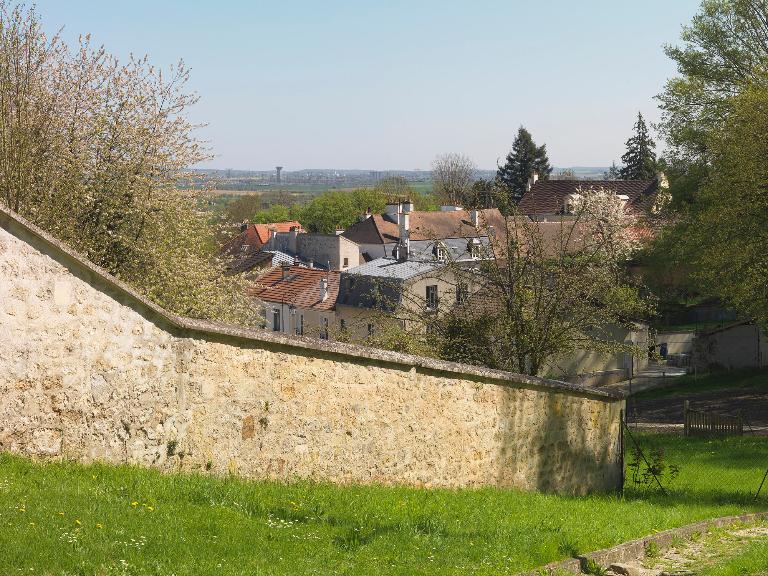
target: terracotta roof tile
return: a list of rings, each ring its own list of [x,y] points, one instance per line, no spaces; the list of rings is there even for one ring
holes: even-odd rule
[[[311,269],[297,266],[291,266],[284,279],[283,267],[278,267],[267,272],[256,279],[249,293],[263,301],[292,304],[297,307],[306,309],[327,310],[333,309],[338,295],[340,272]],[[328,297],[323,301],[321,300],[320,285],[323,278],[328,279]]]
[[[478,236],[478,232],[471,223],[470,212],[465,210],[442,212],[414,211],[410,213],[410,240],[424,240],[450,238],[465,238]],[[359,244],[383,244],[396,243],[399,235],[399,228],[397,223],[386,216],[377,214],[354,224],[344,232],[343,236]],[[494,225],[498,229],[503,228],[503,217],[497,209],[480,210],[480,217],[481,227],[488,225]]]
[[[231,255],[235,255],[254,252],[259,250],[268,242],[271,231],[282,232],[289,232],[291,227],[298,226],[301,230],[301,224],[297,221],[282,222],[265,224],[249,224],[246,229],[235,236],[225,243],[221,250],[222,254]]]

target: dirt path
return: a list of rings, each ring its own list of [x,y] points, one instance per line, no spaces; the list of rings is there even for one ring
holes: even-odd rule
[[[662,553],[652,549],[646,549],[645,557],[611,566],[606,574],[613,575],[636,576],[658,576],[666,574],[693,575],[703,569],[738,555],[752,541],[763,541],[768,547],[768,523],[747,527],[733,527],[725,529],[716,529],[698,537],[683,541]]]

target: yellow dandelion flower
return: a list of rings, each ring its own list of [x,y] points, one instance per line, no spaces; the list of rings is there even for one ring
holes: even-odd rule
[[[62,511],[58,512],[59,517],[60,516],[64,516],[65,515],[63,511]]]
[[[103,527],[104,526],[100,523],[97,523],[96,526],[97,529],[102,529]]]
[[[132,503],[131,501],[131,506],[135,508],[136,507],[138,506],[138,502],[134,501]]]
[[[76,523],[79,527],[82,524],[80,520],[79,519],[75,519],[75,525]]]
[[[155,509],[151,506],[149,506],[148,505],[147,510],[151,512],[152,511]]]
[[[30,526],[35,526],[35,523],[34,522],[30,522],[29,525]]]

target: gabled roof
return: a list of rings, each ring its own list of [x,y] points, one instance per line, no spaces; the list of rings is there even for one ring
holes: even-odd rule
[[[244,253],[250,253],[256,250],[259,250],[268,242],[271,231],[282,232],[289,232],[292,227],[299,227],[301,230],[301,224],[297,221],[288,221],[266,224],[253,224],[247,225],[246,229],[235,236],[225,243],[221,250],[222,254],[233,255]]]
[[[531,216],[563,213],[564,202],[567,196],[589,188],[600,188],[613,191],[618,195],[624,195],[628,197],[627,206],[630,210],[639,211],[648,206],[654,199],[658,190],[659,180],[538,180],[522,198],[518,206],[521,215]]]
[[[483,234],[472,225],[470,212],[463,210],[455,211],[411,211],[409,227],[411,240],[421,240],[477,237]],[[399,228],[395,216],[383,215],[376,214],[357,222],[349,228],[341,235],[359,244],[382,244],[397,243],[399,235]],[[490,224],[499,228],[503,227],[503,217],[497,209],[480,210],[479,218],[482,229]]]
[[[284,279],[282,267],[275,268],[258,277],[248,292],[262,301],[269,302],[291,304],[299,308],[321,310],[330,310],[334,308],[339,289],[340,272],[311,269],[297,266],[292,266]],[[321,300],[320,286],[322,279],[328,279],[328,296],[325,300]]]

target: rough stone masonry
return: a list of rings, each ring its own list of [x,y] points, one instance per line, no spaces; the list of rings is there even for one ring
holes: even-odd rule
[[[580,386],[360,347],[220,325],[176,317],[151,304],[118,281],[15,214],[0,208],[0,449],[36,457],[135,463],[170,470],[206,470],[238,473],[249,477],[288,480],[301,477],[345,483],[372,483],[451,487],[494,486],[576,493],[617,489],[621,482],[621,397]]]

